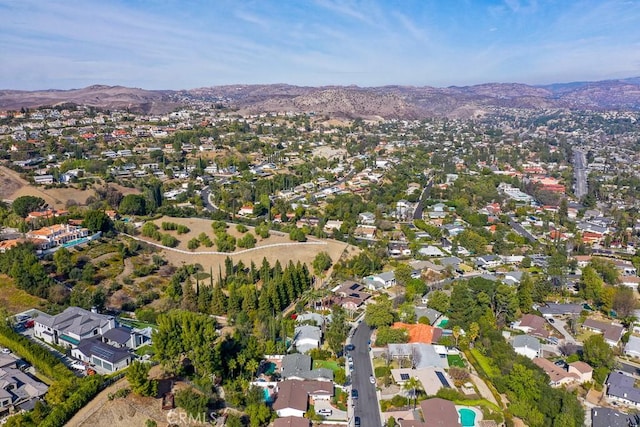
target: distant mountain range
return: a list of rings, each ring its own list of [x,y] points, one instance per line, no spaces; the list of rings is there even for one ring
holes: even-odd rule
[[[248,113],[275,112],[312,112],[333,117],[389,118],[416,119],[432,117],[469,118],[484,114],[494,107],[504,107],[533,109],[552,108],[566,108],[580,110],[640,110],[640,77],[634,78],[593,82],[579,82],[534,86],[512,83],[490,83],[471,86],[439,88],[432,87],[396,86],[371,87],[341,86],[304,87],[281,84],[263,85],[228,85],[175,91],[169,90],[148,90],[118,86],[95,85],[83,89],[30,91],[0,90],[0,109],[13,110],[65,103],[73,103],[111,109],[129,109],[133,111],[155,114],[167,112],[190,103],[200,101],[214,102]]]

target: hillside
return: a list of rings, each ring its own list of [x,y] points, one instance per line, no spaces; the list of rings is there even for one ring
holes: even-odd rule
[[[25,91],[0,90],[0,109],[16,110],[25,107],[31,108],[62,103],[73,103],[111,109],[129,109],[133,111],[155,114],[164,113],[194,102],[213,102],[248,113],[271,112],[305,112],[340,117],[417,119],[429,117],[444,117],[461,118],[472,117],[497,107],[538,109],[543,108],[567,108],[581,110],[640,109],[640,78],[631,79],[566,83],[539,86],[511,83],[490,83],[471,86],[446,88],[402,86],[367,87],[345,86],[304,87],[281,84],[271,85],[233,85],[210,87],[179,91],[157,90],[96,85],[81,89],[65,90]]]

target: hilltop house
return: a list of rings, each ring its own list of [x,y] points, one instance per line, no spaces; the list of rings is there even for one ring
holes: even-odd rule
[[[78,226],[74,226],[67,224],[56,224],[51,226],[45,227],[26,233],[26,239],[38,240],[42,249],[46,249],[62,245],[71,241],[89,236],[89,229]]]

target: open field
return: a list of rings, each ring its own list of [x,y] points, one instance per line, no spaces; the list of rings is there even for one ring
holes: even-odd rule
[[[211,225],[213,221],[196,218],[183,218],[163,217],[154,221],[160,228],[162,222],[172,222],[184,225],[190,229],[189,233],[179,235],[174,231],[159,231],[174,235],[181,243],[175,248],[189,253],[182,253],[165,248],[163,252],[168,261],[177,266],[198,263],[202,265],[205,271],[209,271],[210,268],[217,272],[220,265],[224,270],[224,261],[228,255],[236,263],[241,260],[246,266],[250,265],[251,261],[259,265],[265,257],[272,266],[278,259],[284,267],[289,261],[306,263],[311,271],[314,257],[320,252],[326,251],[335,263],[349,246],[347,243],[334,240],[309,238],[309,242],[316,242],[320,244],[297,244],[289,239],[288,234],[272,231],[270,237],[263,239],[257,236],[256,248],[248,251],[237,248],[235,252],[224,254],[205,254],[216,250],[215,246],[210,248],[202,247],[190,252],[187,247],[187,242],[204,231],[213,241],[215,236]],[[239,239],[243,234],[237,231],[234,224],[228,224],[227,233]],[[154,243],[159,243],[147,238],[141,236],[143,240]],[[285,244],[288,246],[268,246],[275,244]],[[251,233],[255,234],[252,227],[247,227]],[[351,251],[357,248],[350,248]]]
[[[29,294],[25,291],[17,288],[13,280],[5,275],[0,275],[0,306],[6,308],[9,313],[12,314],[19,313],[30,308],[38,308],[43,306],[47,303],[45,300]]]

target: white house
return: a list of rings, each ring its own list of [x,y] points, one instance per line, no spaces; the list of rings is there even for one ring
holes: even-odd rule
[[[301,353],[305,353],[315,348],[319,348],[322,341],[322,332],[320,328],[316,326],[308,325],[302,325],[295,328],[294,342],[293,343],[298,351]]]
[[[71,350],[72,357],[87,363],[91,363],[109,372],[114,372],[127,366],[131,363],[132,356],[127,348],[118,348],[102,342],[99,337],[81,340],[77,346]]]
[[[539,357],[542,349],[539,340],[531,336],[527,335],[517,335],[511,340],[511,344],[515,352],[528,358],[533,359]]]
[[[624,354],[628,356],[636,358],[640,358],[640,338],[633,335],[629,337],[629,340],[625,346],[624,350]]]
[[[78,307],[69,307],[60,314],[53,316],[43,313],[34,318],[34,335],[48,343],[70,348],[76,348],[81,340],[99,336],[116,327],[116,321],[114,317],[91,312]]]

